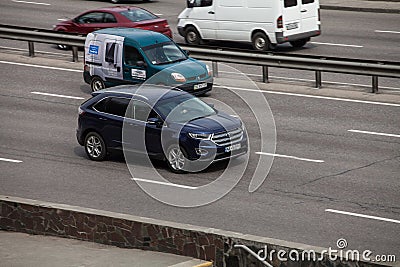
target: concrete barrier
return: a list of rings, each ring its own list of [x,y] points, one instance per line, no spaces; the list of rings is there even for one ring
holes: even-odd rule
[[[32,234],[49,235],[95,242],[127,248],[136,248],[188,256],[214,262],[214,266],[222,267],[281,266],[300,266],[305,267],[309,266],[318,267],[327,266],[365,267],[380,266],[369,262],[357,261],[347,261],[340,259],[332,259],[326,256],[322,256],[324,248],[320,248],[306,245],[268,238],[248,235],[211,228],[200,227],[191,225],[170,222],[135,216],[92,209],[14,197],[0,196],[0,230],[15,231]],[[263,262],[253,256],[256,252],[269,250],[288,252],[314,251],[320,260],[315,261],[308,259],[296,261],[288,261],[282,260],[275,254]],[[254,253],[252,255],[243,246]]]

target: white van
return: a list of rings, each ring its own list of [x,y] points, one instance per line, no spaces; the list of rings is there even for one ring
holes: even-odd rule
[[[271,50],[278,44],[288,42],[294,47],[303,47],[312,37],[320,35],[319,0],[187,0],[187,8],[181,12],[178,18],[178,28],[179,34],[183,36],[187,44],[198,44],[203,40],[218,40],[244,42],[252,43],[254,49],[261,51]]]

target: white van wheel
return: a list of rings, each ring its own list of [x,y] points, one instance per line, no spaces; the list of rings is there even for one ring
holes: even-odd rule
[[[101,78],[97,77],[93,77],[90,84],[92,92],[93,92],[104,89],[105,87],[104,83]]]
[[[201,40],[200,34],[198,32],[194,27],[190,26],[186,28],[185,35],[185,40],[187,44],[193,44],[197,45],[200,44]]]
[[[270,42],[268,37],[263,33],[261,32],[257,32],[259,33],[254,34],[252,38],[252,44],[254,49],[260,51],[265,51],[272,50],[274,47]]]

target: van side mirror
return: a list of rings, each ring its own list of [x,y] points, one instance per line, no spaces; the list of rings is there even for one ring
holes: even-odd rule
[[[187,8],[193,8],[195,5],[195,0],[187,0]]]
[[[142,67],[147,67],[147,64],[143,61],[137,61],[136,64],[137,66]]]

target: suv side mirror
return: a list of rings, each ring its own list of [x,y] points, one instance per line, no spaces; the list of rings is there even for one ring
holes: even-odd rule
[[[150,125],[154,125],[159,128],[161,128],[163,124],[163,122],[160,118],[154,117],[152,118],[148,118],[147,123]]]

